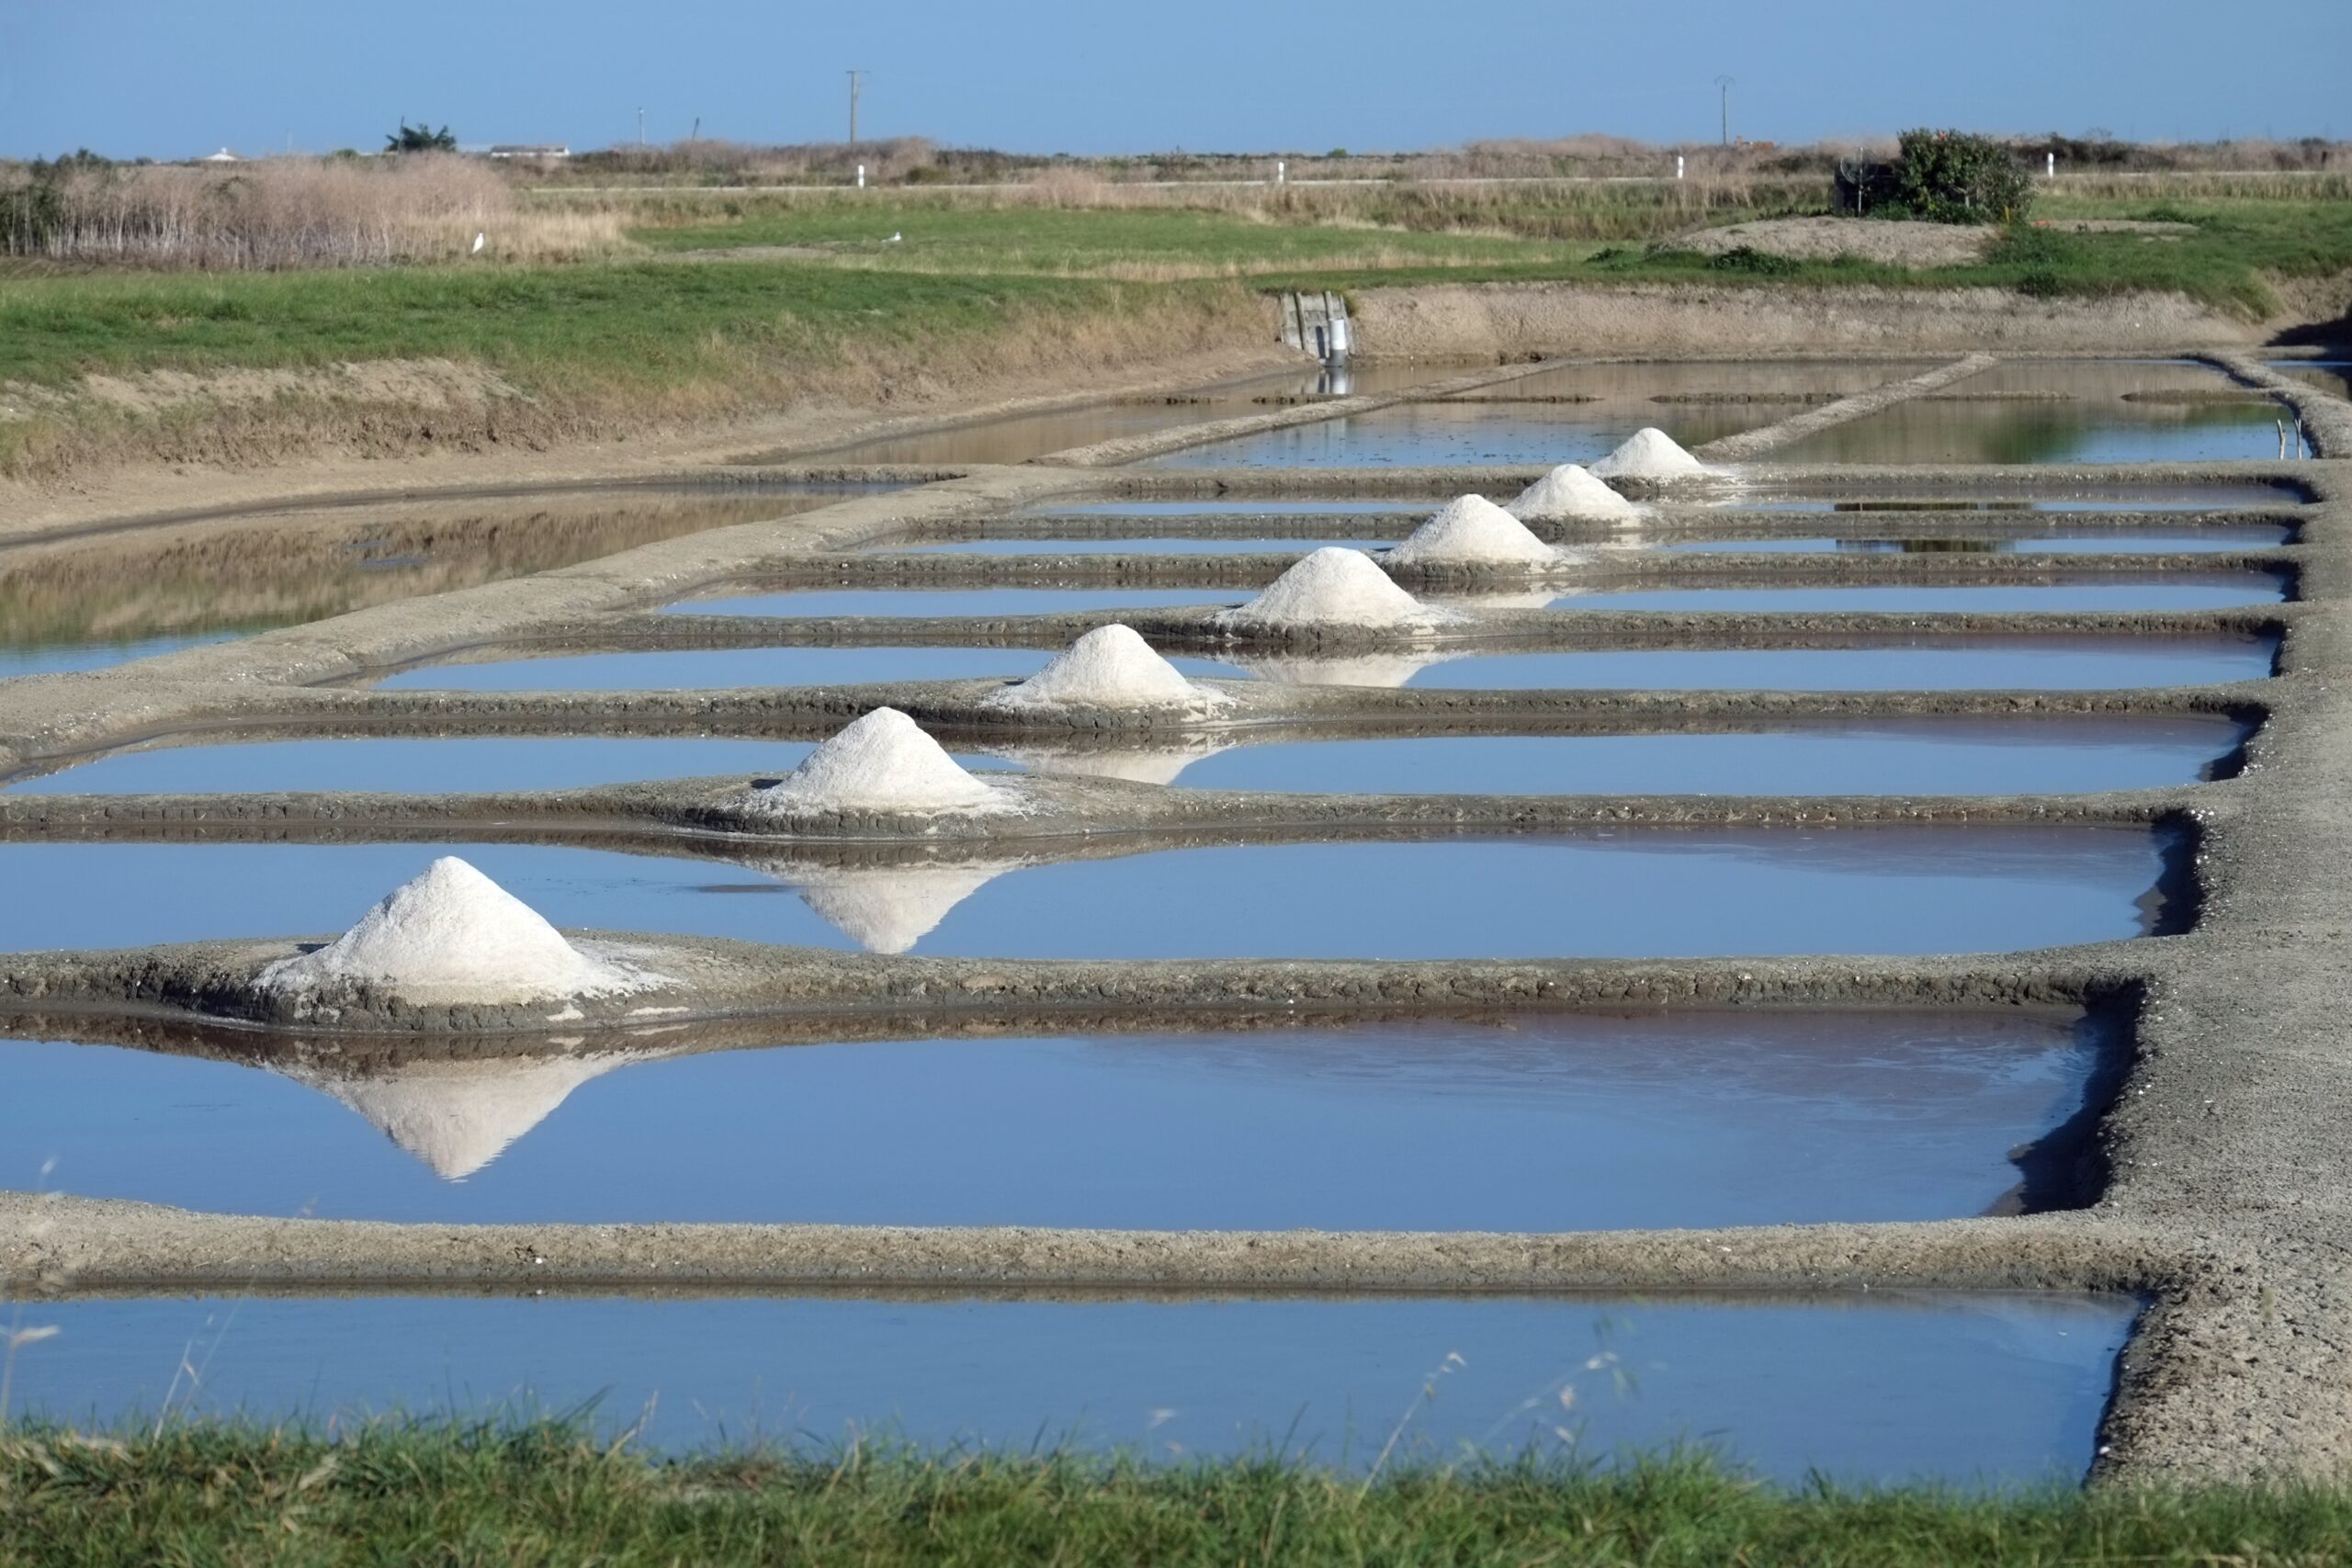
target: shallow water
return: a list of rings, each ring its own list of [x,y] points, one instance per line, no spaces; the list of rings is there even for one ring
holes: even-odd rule
[[[573,788],[653,779],[729,774],[769,776],[790,770],[815,749],[812,743],[782,740],[635,737],[420,738],[414,737],[244,741],[164,747],[116,753],[5,787],[16,793],[217,793],[325,791],[462,793]],[[957,754],[966,762],[1003,767],[1001,760]]]
[[[1185,448],[1146,460],[1147,467],[1234,468],[1404,467],[1585,462],[1602,457],[1644,425],[1656,425],[1688,447],[1771,422],[1794,410],[1771,404],[1638,405],[1446,402],[1408,404]]]
[[[2240,741],[2243,727],[2223,718],[1848,724],[1736,733],[1436,737],[1247,744],[1196,736],[1188,746],[1054,752],[1009,742],[1000,754],[955,753],[967,764],[1120,777],[1213,788],[1340,792],[1963,794],[2150,787],[2195,781]],[[19,794],[198,793],[363,790],[428,793],[559,789],[673,777],[776,774],[796,765],[814,748],[807,742],[684,737],[444,738],[395,737],[214,742],[122,751],[4,787]]]
[[[1936,363],[1797,361],[1773,362],[1653,362],[1563,366],[1479,390],[1471,400],[1413,404],[1191,448],[1148,460],[1159,467],[1317,467],[1587,461],[1600,457],[1644,425],[1660,428],[1687,447],[1802,412],[1806,395],[1841,396],[1919,372]],[[1723,401],[1679,400],[1693,397],[1724,397]]]
[[[1123,1448],[1159,1461],[1259,1451],[1363,1470],[1411,1412],[1391,1462],[1453,1459],[1467,1443],[1504,1456],[1555,1444],[1568,1388],[1579,1451],[1594,1456],[1701,1441],[1776,1480],[1797,1483],[1814,1470],[1851,1483],[1934,1478],[1958,1483],[2073,1482],[2085,1472],[2134,1303],[2119,1296],[1871,1292],[1871,1297],[1761,1302],[1698,1298],[1234,1298],[1058,1302],[955,1298],[142,1299],[46,1303],[32,1318],[62,1332],[18,1359],[15,1388],[27,1407],[72,1419],[156,1407],[185,1346],[204,1358],[206,1382],[191,1411],[311,1420],[397,1409],[415,1414],[594,1405],[606,1430],[645,1419],[641,1442],[671,1450],[760,1439],[832,1443],[877,1434],[931,1446]]]
[[[2066,484],[2046,495],[2025,492],[2009,478],[1980,484],[1941,478],[1909,479],[1899,477],[1872,479],[1865,493],[1809,490],[1802,484],[1784,485],[1748,480],[1736,487],[1677,498],[1677,503],[1775,512],[1826,512],[1950,510],[2018,513],[2206,511],[2226,509],[2290,509],[2309,503],[2299,491],[2283,486],[2256,481],[2174,484]]]
[[[1134,751],[1140,763],[1163,755],[1187,788],[1350,793],[1949,795],[2065,792],[2162,786],[2198,781],[2241,739],[2243,727],[2224,719],[2185,718],[2123,723],[1961,721],[1831,725],[1746,732],[1544,736],[1461,736],[1233,744],[1198,753]],[[1071,761],[1096,771],[1123,753],[1080,752]],[[1068,771],[1055,757],[1015,752],[1041,773]]]
[[[1831,536],[1685,540],[1646,547],[1671,553],[1792,553],[1932,554],[1972,553],[2158,554],[2222,553],[2268,548],[2287,544],[2290,530],[2278,525],[2253,525],[2207,528],[2109,530],[2021,535],[1954,535],[1931,538]]]
[[[225,631],[209,634],[141,638],[128,641],[102,638],[22,647],[0,647],[0,678],[97,670],[231,638],[239,634]]]
[[[53,1164],[49,1189],[216,1212],[458,1223],[752,1222],[1239,1229],[1553,1230],[1939,1219],[1984,1213],[2019,1185],[2018,1152],[2077,1114],[2106,1049],[2088,1024],[2064,1015],[1826,1012],[1804,1015],[1568,1015],[1196,1033],[786,1044],[696,1053],[691,1030],[651,1055],[560,1052],[353,1069],[327,1058],[277,1070],[242,1061],[110,1046],[0,1041],[0,1145]],[[1057,1129],[1051,1140],[1007,1134],[1043,1119]],[[777,1108],[790,1106],[791,1137],[777,1137]]]
[[[1333,513],[1395,513],[1400,516],[1425,517],[1451,498],[1434,497],[1422,500],[1399,500],[1394,497],[1333,500],[1300,499],[1250,499],[1215,496],[1182,500],[1120,500],[1032,506],[1021,509],[1017,514],[1027,517],[1125,515],[1173,517],[1206,513],[1262,515],[1305,515]]]
[[[1170,661],[1189,676],[1216,678],[1252,677],[1286,682],[1395,687],[1826,690],[2095,689],[2216,683],[2265,678],[2271,673],[2276,644],[2269,638],[1984,638],[1842,649],[1641,649],[1499,654],[1404,651],[1335,658],[1296,654],[1231,655],[1218,660],[1180,655]],[[941,647],[884,648],[782,648],[589,654],[417,667],[383,679],[380,688],[491,691],[715,689],[1024,677],[1044,667],[1057,650]]]
[[[846,616],[894,617],[1035,615],[1108,609],[1176,607],[1239,603],[1250,596],[1247,591],[1193,588],[1158,589],[1078,588],[1074,589],[1004,588],[929,589],[876,588],[873,589],[803,590],[685,600],[666,607],[669,614],[759,615],[802,618]]]
[[[1772,454],[1774,461],[2000,463],[2158,462],[2277,457],[2276,421],[2286,410],[2269,402],[2171,402],[2135,400],[2133,394],[2251,392],[2211,367],[2184,360],[2004,362],[1949,388],[1955,400],[1917,399],[1826,431]],[[2063,401],[1971,402],[1958,399],[1993,392],[2060,393]]]
[[[1024,957],[1610,957],[2001,951],[2142,935],[2165,855],[2156,837],[2141,829],[1978,829],[1934,827],[1734,832],[1647,829],[1487,840],[1243,845],[1170,850],[1112,858],[1029,864],[1012,844],[941,852],[925,864],[843,868],[801,852],[741,848],[741,863],[521,844],[0,843],[0,886],[46,887],[47,898],[0,902],[0,952],[337,932],[441,853],[458,853],[560,927],[649,931],[944,955]]]
[[[2277,648],[2268,638],[1973,639],[1837,649],[1650,649],[1448,656],[1431,651],[1330,660],[1298,655],[1252,656],[1244,662],[1257,678],[1306,682],[1453,689],[1995,690],[2075,690],[2209,684],[2267,678]]]
[[[1329,547],[1365,549],[1380,547],[1394,540],[1354,537],[1214,537],[1172,536],[1153,537],[986,538],[914,545],[880,544],[875,550],[896,553],[1004,556],[1063,555],[1174,555],[1264,553],[1303,555],[1314,549]]]
[[[718,491],[618,490],[501,498],[447,498],[391,504],[267,511],[183,524],[108,531],[0,552],[0,676],[58,669],[95,668],[200,642],[318,619],[365,606],[551,570],[647,543],[723,526],[780,519],[897,486],[763,485]]]
[[[2352,360],[2337,359],[2290,359],[2269,361],[2270,367],[2340,398],[2352,398]]]
[[[2222,608],[2278,602],[2285,596],[2281,580],[2267,573],[2225,573],[2201,579],[2177,574],[2160,579],[2051,584],[1973,584],[1814,586],[1781,588],[1701,588],[1609,590],[1564,596],[1552,602],[1555,608],[1605,611],[1807,613],[1852,611],[2007,613],[2184,610]]]

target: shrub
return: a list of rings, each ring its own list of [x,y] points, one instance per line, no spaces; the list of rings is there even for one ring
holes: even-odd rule
[[[1921,129],[1901,133],[1892,206],[1879,209],[1882,216],[1903,215],[1939,222],[2016,222],[2025,218],[2033,196],[2030,177],[2008,147],[1989,138],[1962,132]]]
[[[1792,258],[1762,251],[1744,243],[1712,257],[1708,265],[1714,270],[1737,273],[1762,277],[1783,277],[1792,276],[1801,270],[1801,263]]]

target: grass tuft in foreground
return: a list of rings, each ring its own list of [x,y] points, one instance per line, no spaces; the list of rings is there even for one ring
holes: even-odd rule
[[[2305,1488],[2046,1490],[1990,1496],[1933,1491],[1775,1490],[1736,1478],[1702,1458],[1677,1455],[1600,1472],[1547,1461],[1394,1472],[1372,1483],[1267,1459],[1153,1467],[1115,1460],[857,1451],[831,1457],[753,1452],[664,1463],[595,1442],[582,1427],[544,1424],[376,1425],[338,1439],[253,1427],[189,1424],[119,1441],[37,1427],[0,1437],[0,1561],[68,1564],[177,1562],[670,1563],[685,1562],[1107,1562],[1985,1563],[2317,1563],[2352,1557],[2352,1492]]]

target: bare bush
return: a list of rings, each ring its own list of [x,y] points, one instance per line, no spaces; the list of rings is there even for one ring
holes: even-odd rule
[[[593,213],[517,214],[511,187],[495,171],[473,159],[428,153],[379,160],[279,158],[226,166],[117,165],[85,158],[0,172],[0,253],[51,260],[209,269],[262,269],[364,265],[450,258],[469,254],[476,235],[496,233],[500,255],[553,258],[591,254],[622,243],[617,216]]]

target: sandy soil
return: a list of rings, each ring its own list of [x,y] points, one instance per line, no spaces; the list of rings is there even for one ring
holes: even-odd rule
[[[1826,260],[1849,255],[1873,262],[1910,267],[1965,265],[1978,259],[1996,231],[1991,227],[1902,220],[1858,220],[1833,216],[1766,220],[1694,230],[1666,242],[1666,247],[1717,255],[1742,247],[1797,260]]]

